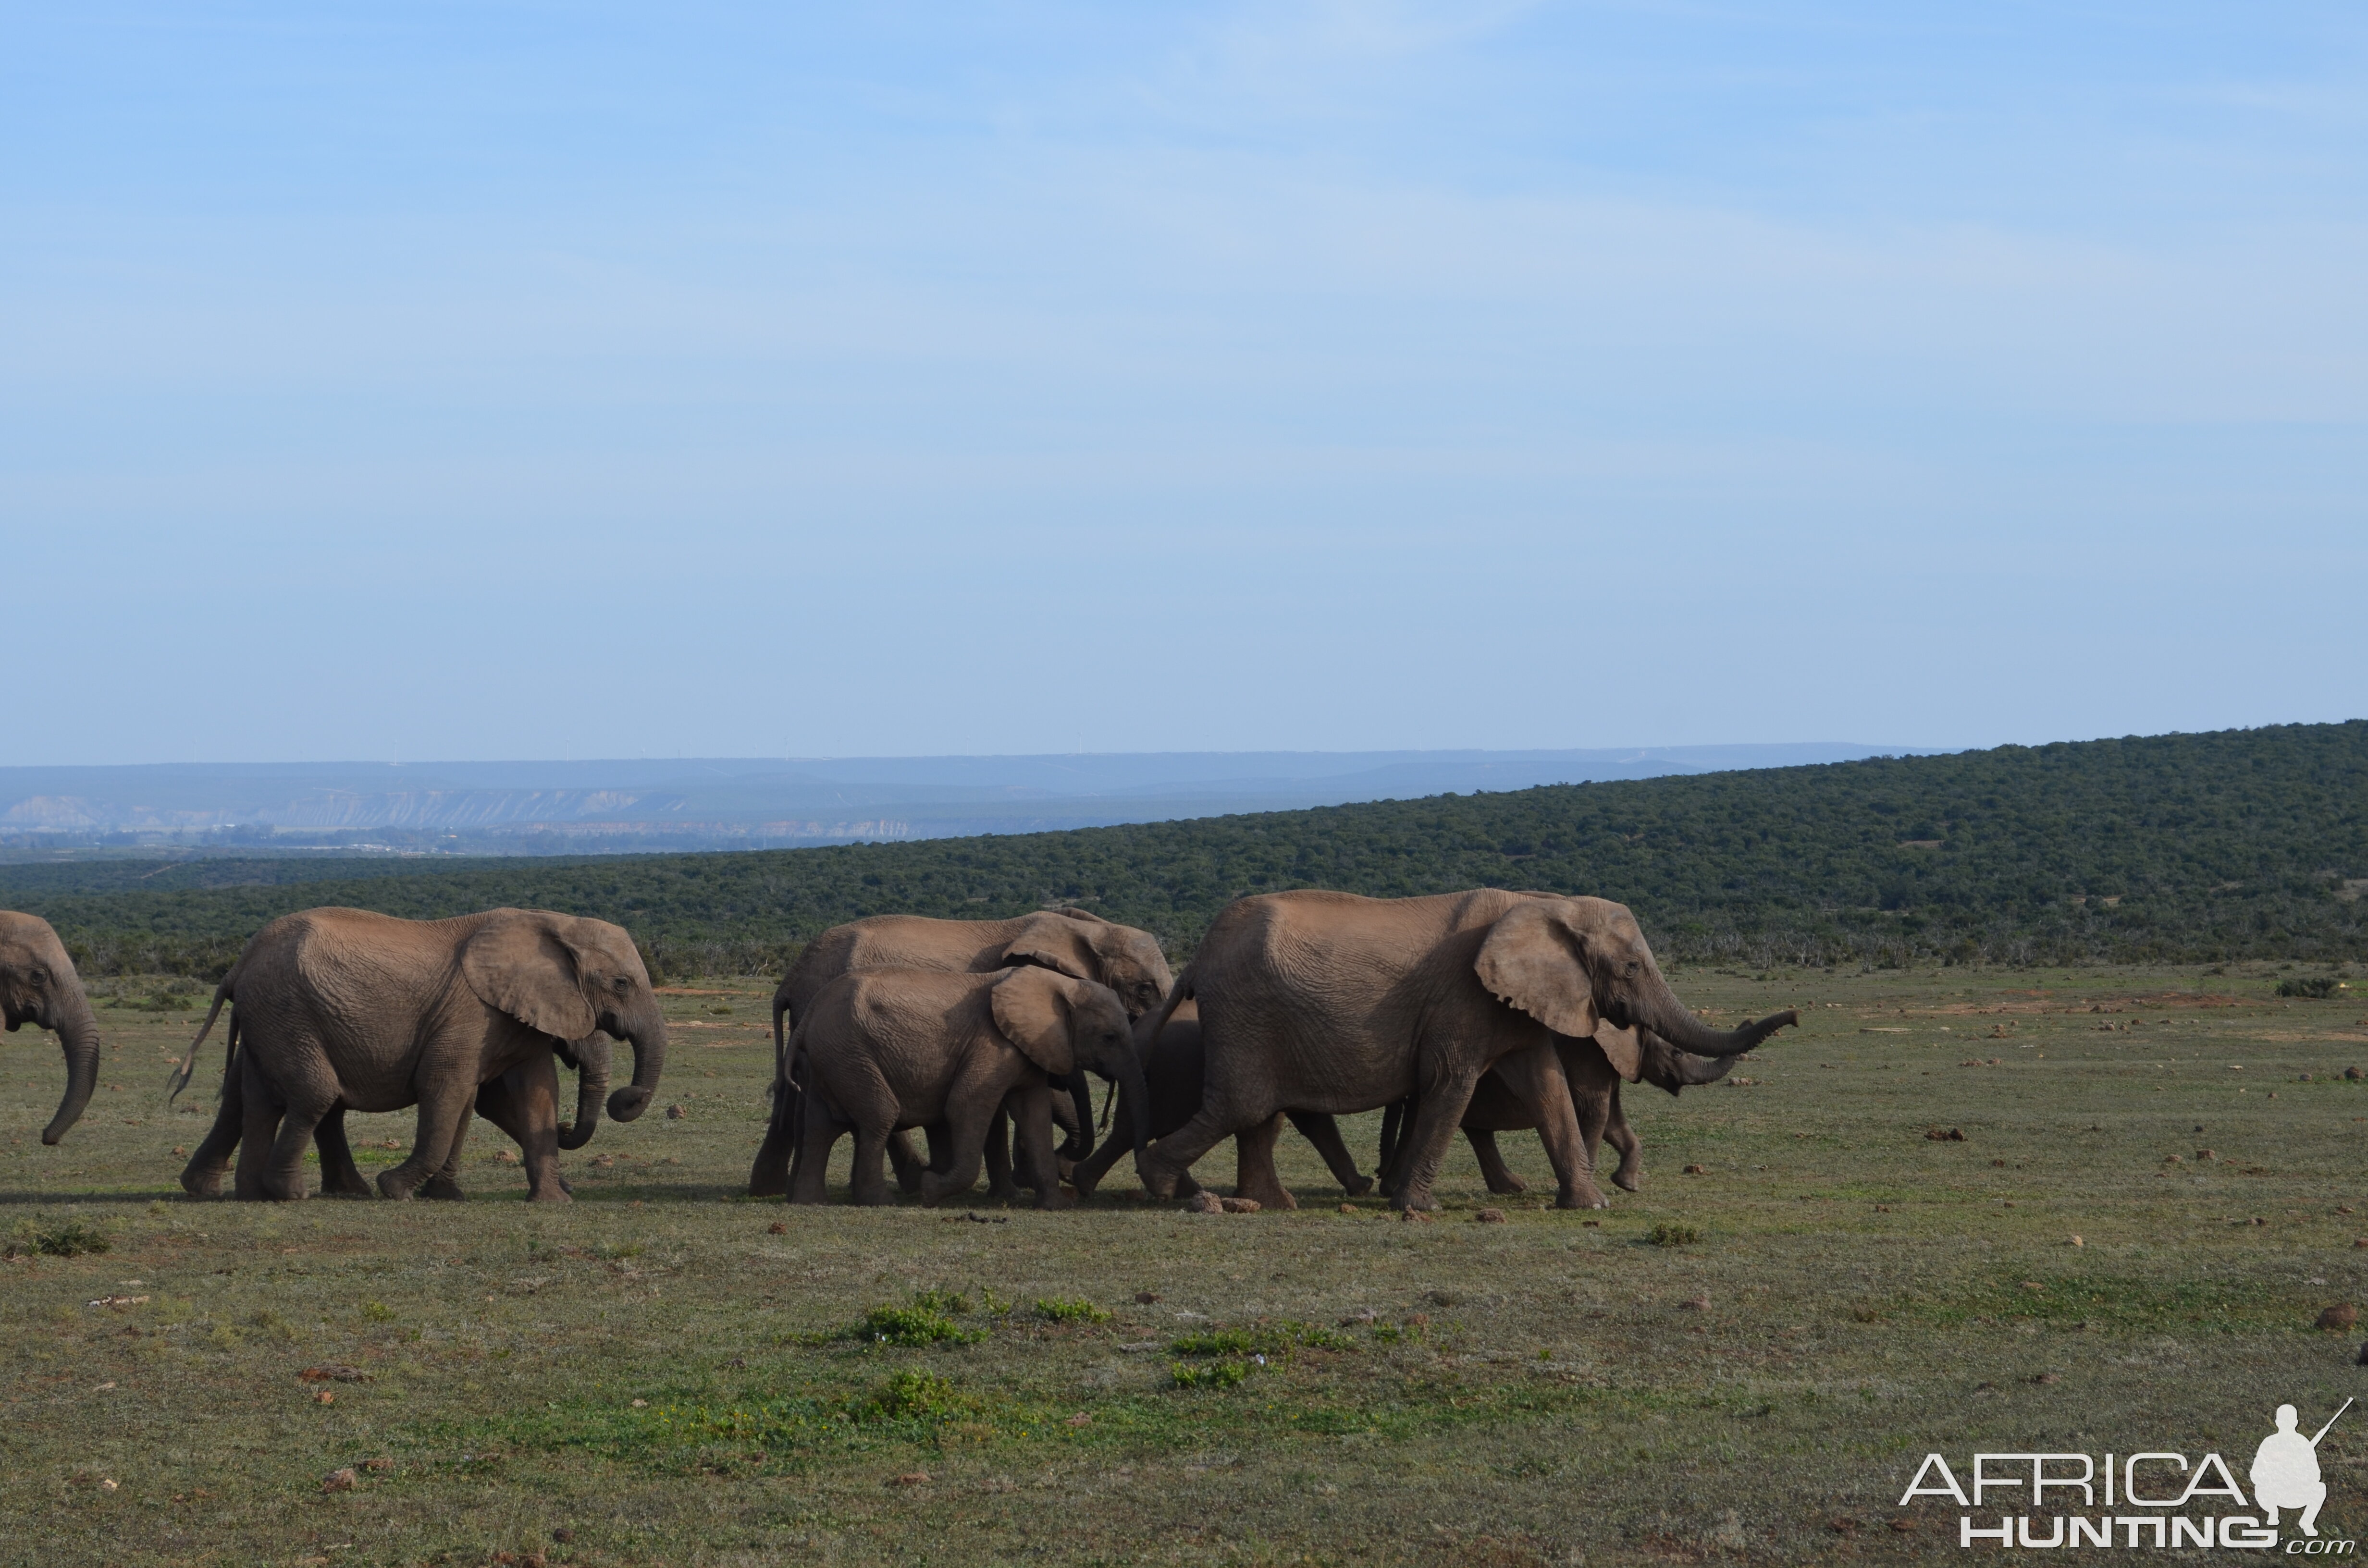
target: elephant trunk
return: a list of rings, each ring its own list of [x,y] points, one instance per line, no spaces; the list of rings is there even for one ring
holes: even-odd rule
[[[615,1090],[607,1102],[607,1112],[612,1119],[622,1122],[637,1119],[654,1097],[665,1062],[667,1040],[664,1022],[653,1007],[649,1015],[623,1035],[634,1052],[634,1074],[631,1085]]]
[[[558,1145],[564,1150],[576,1150],[588,1142],[597,1130],[603,1101],[609,1092],[609,1053],[607,1040],[597,1036],[571,1044],[571,1053],[575,1057],[579,1074],[578,1102],[574,1123],[558,1130]]]
[[[1094,1117],[1091,1083],[1087,1072],[1081,1068],[1070,1074],[1063,1085],[1071,1096],[1077,1122],[1076,1128],[1059,1151],[1059,1157],[1074,1162],[1086,1158],[1093,1150]]]
[[[59,1035],[67,1065],[68,1080],[64,1095],[55,1114],[41,1134],[43,1144],[57,1145],[81,1117],[95,1090],[100,1053],[99,1037],[96,1018],[86,999],[77,991],[61,1007],[51,1025]]]
[[[1733,1068],[1736,1057],[1709,1058],[1688,1052],[1675,1052],[1675,1076],[1678,1086],[1699,1086],[1717,1082],[1725,1078]]]
[[[1732,1058],[1753,1049],[1779,1028],[1799,1024],[1797,1012],[1790,1009],[1722,1033],[1701,1022],[1656,976],[1643,1001],[1637,1021],[1660,1035],[1681,1051],[1705,1057]]]

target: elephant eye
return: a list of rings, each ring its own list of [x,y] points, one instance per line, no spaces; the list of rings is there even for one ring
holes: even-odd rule
[[[43,968],[34,967],[28,971],[28,979],[35,986],[45,986],[48,983],[48,973]]]
[[[620,976],[615,978],[612,983],[617,990],[623,991],[630,989],[631,983],[628,977]]]

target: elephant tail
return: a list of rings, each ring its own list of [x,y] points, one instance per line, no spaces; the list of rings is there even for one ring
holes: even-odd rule
[[[172,1080],[168,1104],[176,1099],[192,1078],[199,1051],[209,1034],[225,1004],[233,1000],[233,983],[237,971],[235,968],[219,985],[200,1028],[188,1047],[178,1072]],[[232,1053],[234,1058],[236,1032],[235,1014],[229,1033]]]
[[[786,1131],[787,1163],[793,1171],[803,1153],[804,1085],[799,1082],[798,1069],[800,1059],[798,1041],[794,1031],[783,1044],[774,1088],[776,1098],[773,1114],[783,1119],[781,1125]]]

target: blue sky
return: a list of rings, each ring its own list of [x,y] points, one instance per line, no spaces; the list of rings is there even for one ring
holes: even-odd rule
[[[2355,6],[1438,5],[1078,6],[126,5],[0,6],[0,522],[11,699],[0,763],[1662,744],[1833,739],[1955,746],[2368,714],[2368,15]]]

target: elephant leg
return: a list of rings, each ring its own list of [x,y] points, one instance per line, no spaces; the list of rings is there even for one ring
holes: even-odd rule
[[[458,1161],[476,1096],[477,1085],[446,1075],[424,1085],[417,1104],[415,1145],[404,1162],[377,1177],[381,1194],[391,1199],[409,1199],[438,1171]]]
[[[1348,1197],[1360,1197],[1372,1190],[1373,1179],[1360,1173],[1339,1131],[1338,1121],[1329,1114],[1292,1111],[1285,1113],[1294,1128],[1315,1147]]]
[[[831,1153],[837,1140],[851,1128],[834,1115],[819,1095],[807,1091],[799,1095],[801,1124],[786,1198],[791,1203],[819,1204],[827,1201],[826,1174]]]
[[[1063,1188],[1058,1171],[1059,1142],[1053,1112],[1059,1101],[1051,1088],[1034,1088],[1015,1093],[1005,1102],[1014,1131],[1014,1150],[1019,1184],[1034,1190],[1038,1209],[1061,1210],[1073,1207],[1076,1199]]]
[[[1279,1113],[1235,1136],[1236,1167],[1235,1197],[1250,1199],[1267,1209],[1290,1210],[1297,1208],[1296,1200],[1281,1181],[1274,1156],[1283,1120],[1282,1115]]]
[[[242,1118],[238,1143],[238,1161],[233,1184],[233,1196],[244,1202],[268,1199],[270,1154],[285,1114],[285,1104],[278,1090],[255,1070],[251,1056],[242,1056],[236,1101]]]
[[[899,1189],[908,1195],[919,1192],[924,1172],[934,1164],[934,1160],[926,1162],[915,1152],[908,1130],[897,1129],[887,1135],[886,1154]]]
[[[925,1175],[922,1194],[925,1202],[935,1204],[968,1192],[979,1177],[990,1126],[1000,1117],[1003,1102],[1026,1072],[1025,1059],[1009,1049],[983,1056],[964,1065],[948,1093],[945,1108],[945,1131],[951,1156],[946,1172],[930,1171]]]
[[[559,1172],[557,1064],[552,1052],[541,1051],[515,1065],[490,1085],[481,1086],[479,1100],[482,1108],[490,1088],[497,1114],[488,1118],[518,1144],[529,1182],[529,1202],[566,1202],[571,1199]]]
[[[1134,1109],[1130,1096],[1122,1088],[1119,1094],[1110,1131],[1103,1142],[1084,1159],[1077,1162],[1069,1174],[1070,1182],[1081,1198],[1090,1197],[1110,1167],[1133,1147]]]
[[[234,1067],[226,1073],[214,1123],[186,1165],[180,1179],[185,1191],[194,1197],[210,1198],[217,1196],[232,1158],[241,1146],[245,1118],[243,1091],[243,1073]]]
[[[750,1197],[785,1196],[791,1188],[791,1157],[796,1143],[795,1133],[801,1109],[801,1096],[778,1074],[773,1086],[766,1133],[752,1164],[747,1188]]]
[[[1144,1186],[1156,1199],[1171,1199],[1178,1196],[1180,1183],[1191,1167],[1221,1140],[1243,1130],[1240,1126],[1228,1125],[1228,1113],[1212,1108],[1205,1098],[1199,1110],[1176,1131],[1149,1144],[1138,1165]],[[1250,1119],[1247,1125],[1256,1126],[1272,1113]]]
[[[1534,1123],[1558,1181],[1557,1209],[1601,1209],[1610,1206],[1594,1181],[1593,1163],[1577,1116],[1574,1095],[1557,1051],[1550,1045],[1508,1054],[1495,1064],[1495,1074]]]
[[[345,1127],[346,1108],[340,1103],[333,1107],[313,1130],[314,1143],[320,1158],[323,1195],[367,1199],[376,1197],[375,1190],[360,1174],[355,1162]]]
[[[1632,1193],[1640,1190],[1642,1175],[1640,1142],[1622,1114],[1620,1102],[1619,1085],[1615,1082],[1608,1095],[1608,1108],[1601,1135],[1620,1154],[1620,1160],[1611,1178],[1618,1187]],[[1589,1152],[1592,1156],[1594,1145],[1590,1142]]]
[[[560,1176],[558,1166],[556,1066],[552,1058],[547,1055],[518,1064],[479,1086],[474,1113],[492,1123],[519,1146],[529,1180],[529,1201],[568,1201],[571,1189]],[[454,1196],[459,1196],[457,1157],[422,1189],[422,1196],[439,1197],[438,1187],[449,1185]]]
[[[1494,1131],[1465,1129],[1465,1135],[1480,1165],[1487,1189],[1495,1195],[1515,1195],[1527,1191],[1526,1184],[1507,1166],[1498,1149]]]
[[[1393,1103],[1384,1109],[1378,1183],[1383,1196],[1393,1199],[1404,1184],[1408,1162],[1408,1137],[1421,1099],[1418,1091]]]
[[[1395,1207],[1407,1211],[1428,1210],[1438,1207],[1431,1191],[1473,1091],[1486,1066],[1454,1062],[1452,1045],[1437,1050],[1443,1060],[1424,1085],[1406,1141],[1405,1179],[1392,1199]]]
[[[983,1146],[983,1156],[988,1178],[987,1197],[990,1201],[1008,1203],[1018,1200],[1019,1186],[1014,1179],[1008,1105],[1020,1096],[1015,1094],[1002,1105],[998,1105],[989,1120]]]
[[[1385,1174],[1394,1165],[1410,1103],[1409,1098],[1391,1102],[1383,1110],[1377,1157],[1377,1170]],[[1384,1174],[1383,1182],[1385,1191],[1389,1184]]]
[[[268,1165],[263,1176],[264,1196],[279,1201],[297,1201],[310,1196],[303,1158],[313,1141],[315,1130],[336,1103],[335,1097],[300,1093],[283,1095],[280,1124],[277,1135],[268,1142]]]
[[[860,1206],[888,1206],[895,1200],[889,1187],[883,1161],[887,1143],[894,1130],[892,1126],[857,1124],[851,1174],[851,1201]]]

